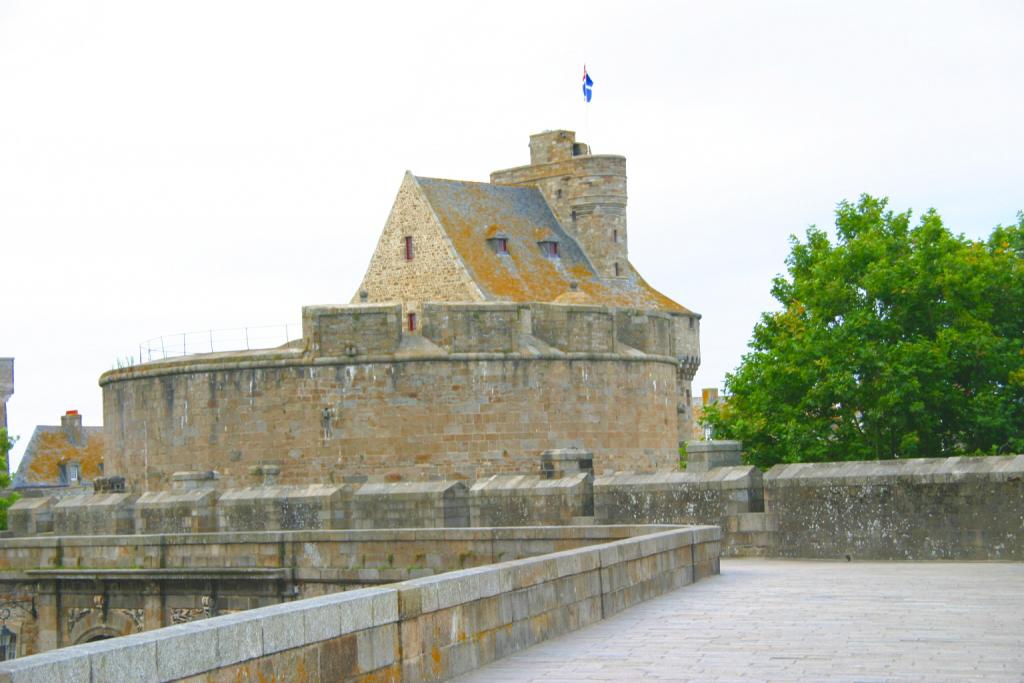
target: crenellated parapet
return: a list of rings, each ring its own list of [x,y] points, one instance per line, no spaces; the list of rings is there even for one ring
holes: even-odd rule
[[[608,354],[632,358],[648,356],[688,366],[699,363],[699,351],[694,316],[651,310],[616,309],[600,306],[569,304],[476,302],[472,303],[421,303],[415,307],[415,324],[409,325],[409,307],[398,304],[311,306],[303,308],[305,354],[317,357],[413,356],[420,359],[431,354],[511,354],[527,356],[570,354]]]

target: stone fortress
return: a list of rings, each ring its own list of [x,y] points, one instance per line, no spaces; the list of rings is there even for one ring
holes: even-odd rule
[[[102,376],[107,473],[124,476],[130,491],[167,490],[176,471],[215,470],[222,487],[245,486],[252,471],[273,467],[281,484],[334,484],[379,481],[473,480],[496,474],[534,473],[543,450],[575,447],[592,453],[595,472],[673,469],[678,464],[678,445],[691,434],[691,381],[699,363],[699,316],[648,286],[628,260],[625,158],[593,154],[568,131],[551,131],[530,137],[531,165],[495,172],[488,184],[405,176],[359,291],[349,305],[304,307],[302,339],[284,348],[187,356],[108,372]]]
[[[350,304],[303,308],[303,339],[275,349],[185,356],[107,372],[102,377],[104,432],[83,440],[80,417],[70,414],[44,433],[61,439],[60,457],[38,457],[41,478],[71,467],[94,487],[91,493],[43,490],[40,481],[8,510],[10,530],[0,544],[0,661],[0,680],[354,680],[444,680],[718,572],[720,555],[899,560],[1024,560],[1024,456],[780,465],[765,473],[742,463],[741,444],[727,441],[686,442],[686,471],[679,468],[679,444],[692,434],[691,381],[699,363],[700,317],[651,288],[628,262],[625,159],[593,154],[567,130],[531,136],[531,165],[495,172],[487,184],[405,176],[365,277]],[[75,444],[102,443],[104,468],[89,468]]]

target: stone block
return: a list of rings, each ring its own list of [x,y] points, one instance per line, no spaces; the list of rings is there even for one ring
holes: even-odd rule
[[[697,473],[706,472],[715,468],[737,466],[742,465],[742,442],[725,440],[715,441],[686,441],[687,471]]]
[[[328,529],[344,524],[348,516],[347,506],[352,487],[314,484],[305,486],[260,486],[228,490],[217,501],[218,526],[221,531],[311,530]]]
[[[305,601],[298,602],[288,602],[251,611],[249,615],[258,620],[262,631],[263,654],[268,655],[284,650],[298,647],[305,644],[304,621]]]
[[[122,493],[97,493],[99,494],[74,496],[62,499],[53,506],[54,522],[54,533],[61,536],[134,534],[134,504],[138,496],[134,494]]]
[[[382,529],[425,527],[430,528],[469,527],[469,514],[468,491],[464,483],[456,481],[430,482],[367,483],[359,487],[352,497],[352,512],[353,528]]]
[[[499,526],[552,525],[560,526],[572,524],[573,519],[593,514],[593,476],[587,471],[571,473],[552,470],[551,477],[519,475],[496,475],[476,481],[469,490],[470,515],[472,523],[476,527]],[[582,452],[574,451],[577,456]]]
[[[383,589],[374,588],[343,592],[334,596],[341,607],[341,633],[346,634],[372,628],[374,623],[374,596]]]
[[[195,487],[177,491],[148,492],[141,495],[135,503],[134,512],[136,532],[142,534],[167,533],[205,533],[217,531],[216,503],[218,494],[214,490]]]
[[[158,679],[156,653],[156,641],[160,636],[154,632],[137,634],[79,645],[74,648],[88,656],[92,681],[117,681],[121,683],[149,683]]]
[[[8,527],[13,536],[22,537],[52,532],[54,527],[53,508],[58,499],[50,495],[32,498],[22,498],[16,501],[8,510]]]
[[[217,650],[218,640],[217,636],[218,626],[209,620],[201,620],[163,628],[154,634],[160,636],[154,639],[156,650],[157,673],[159,680],[175,680],[217,669],[221,664]]]
[[[65,648],[30,656],[0,662],[0,676],[8,675],[11,683],[55,683],[63,681],[89,681],[91,673],[89,657],[76,648]]]
[[[251,612],[240,612],[240,613],[218,617],[209,621],[216,624],[217,651],[221,666],[226,666],[263,656],[263,635],[259,620],[253,617]]]
[[[304,640],[307,644],[339,637],[341,633],[342,615],[345,605],[327,596],[306,600],[302,613]]]

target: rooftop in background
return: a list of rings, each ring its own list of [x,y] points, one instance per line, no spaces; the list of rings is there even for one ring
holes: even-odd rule
[[[18,490],[35,489],[77,489],[87,485],[94,479],[102,474],[104,450],[103,427],[82,426],[82,417],[77,411],[69,410],[61,419],[60,426],[42,425],[36,427],[13,478],[13,487]],[[84,491],[91,492],[91,486]]]

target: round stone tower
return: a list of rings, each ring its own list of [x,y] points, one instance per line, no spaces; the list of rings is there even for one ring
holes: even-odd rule
[[[576,142],[574,131],[556,130],[532,135],[530,139],[531,165],[496,171],[491,174],[491,182],[497,184],[539,187],[561,224],[578,240],[601,277],[626,277],[629,273],[628,255],[626,159],[618,155],[592,155],[587,144]]]

